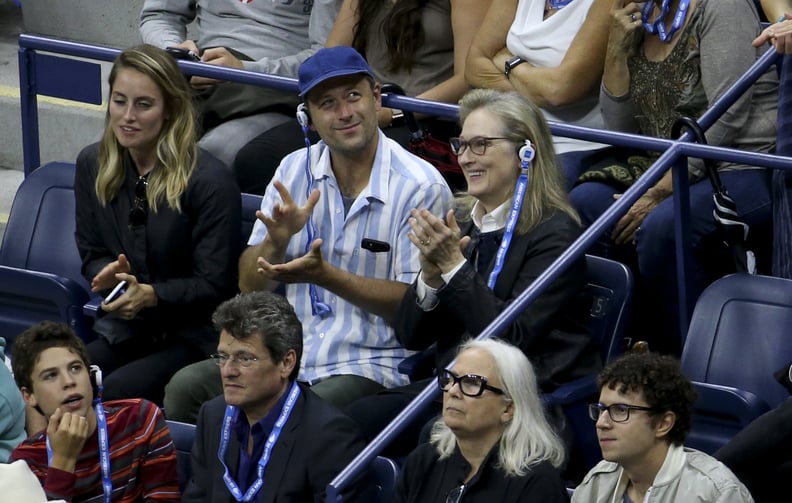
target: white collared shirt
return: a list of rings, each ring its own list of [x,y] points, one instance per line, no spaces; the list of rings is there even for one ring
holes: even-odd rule
[[[475,226],[479,229],[480,233],[494,232],[505,228],[511,206],[511,200],[507,200],[488,214],[479,200],[476,202],[471,212],[471,218]],[[427,285],[423,280],[421,274],[419,274],[416,286],[416,293],[418,305],[426,312],[435,308],[439,302],[437,294],[438,290]],[[467,260],[462,260],[452,269],[448,272],[440,275],[444,282],[447,285],[451,280],[462,267]]]

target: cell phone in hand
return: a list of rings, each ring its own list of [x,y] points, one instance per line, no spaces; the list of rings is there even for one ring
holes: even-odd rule
[[[170,54],[176,59],[188,60],[195,61],[199,61],[201,60],[200,56],[193,51],[186,49],[172,46],[165,49]]]
[[[118,283],[113,289],[105,298],[103,302],[105,304],[112,302],[120,297],[124,293],[126,292],[127,286],[127,281],[123,280]]]

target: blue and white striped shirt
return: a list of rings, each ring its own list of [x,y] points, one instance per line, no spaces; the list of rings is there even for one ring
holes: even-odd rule
[[[321,255],[333,266],[360,276],[412,283],[420,270],[418,249],[408,239],[410,209],[426,208],[441,218],[452,206],[452,194],[439,172],[431,165],[407,151],[380,131],[378,146],[368,186],[358,195],[346,216],[339,186],[331,167],[330,152],[322,140],[310,149],[312,179],[311,189],[318,189],[321,194],[312,216],[317,238],[322,238]],[[402,347],[396,339],[392,328],[380,317],[367,312],[333,293],[317,286],[319,299],[331,307],[333,313],[323,318],[312,314],[308,284],[287,284],[285,288],[286,295],[304,326],[304,348],[299,378],[309,382],[330,376],[347,374],[360,375],[390,387],[408,383],[407,377],[399,374],[397,368],[400,361],[412,353]],[[273,177],[286,187],[297,205],[305,205],[310,182],[305,175],[306,149],[301,149],[284,158]],[[292,237],[286,252],[286,261],[303,256],[308,238],[307,229]],[[263,198],[261,211],[271,216],[273,205],[282,201],[271,182]],[[360,247],[363,237],[389,243],[391,249],[386,252],[373,252]],[[254,226],[248,245],[257,245],[265,239],[267,228],[258,220]]]

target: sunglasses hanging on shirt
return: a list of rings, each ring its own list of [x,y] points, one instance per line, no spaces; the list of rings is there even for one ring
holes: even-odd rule
[[[128,224],[130,228],[145,225],[147,221],[148,209],[147,192],[148,174],[139,177],[134,189],[135,200],[133,206],[130,210],[128,218]]]

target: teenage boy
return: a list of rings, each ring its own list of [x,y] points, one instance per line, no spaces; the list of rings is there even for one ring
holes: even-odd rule
[[[153,403],[140,399],[132,399],[103,402],[94,398],[96,391],[92,378],[98,386],[101,376],[90,368],[85,345],[66,324],[44,321],[30,327],[15,339],[12,351],[12,363],[15,379],[27,404],[40,412],[47,419],[47,427],[27,439],[12,452],[11,461],[24,460],[40,481],[49,500],[124,502],[180,502],[178,482],[175,449],[162,413]]]

